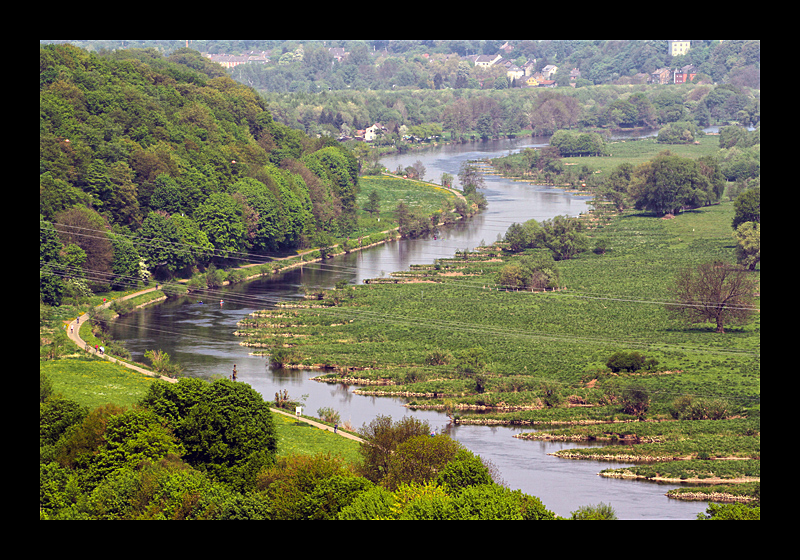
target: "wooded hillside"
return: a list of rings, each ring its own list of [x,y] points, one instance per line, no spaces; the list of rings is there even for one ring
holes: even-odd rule
[[[179,50],[164,59],[153,50],[129,50],[97,55],[67,44],[40,46],[40,241],[50,249],[42,255],[41,271],[83,273],[90,285],[113,284],[118,277],[138,277],[142,265],[161,278],[226,257],[245,258],[245,254],[298,248],[319,231],[345,236],[354,222],[354,202],[358,187],[358,165],[353,155],[330,139],[315,139],[275,122],[256,91],[230,79],[220,67],[204,59],[195,50]]]

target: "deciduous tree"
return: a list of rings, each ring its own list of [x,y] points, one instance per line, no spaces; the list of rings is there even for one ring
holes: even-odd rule
[[[710,321],[715,323],[717,332],[723,333],[726,325],[744,325],[756,310],[753,301],[758,282],[757,277],[751,274],[743,267],[736,265],[730,265],[716,261],[702,264],[695,268],[683,268],[677,275],[673,291],[674,303],[666,304],[669,311],[691,323],[702,323]]]

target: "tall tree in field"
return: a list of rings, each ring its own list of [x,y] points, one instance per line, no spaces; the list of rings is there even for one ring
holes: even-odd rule
[[[628,190],[636,208],[648,210],[660,215],[676,213],[685,207],[695,207],[704,206],[719,201],[724,188],[724,181],[709,160],[694,160],[677,156],[667,151],[661,153],[651,161],[642,164],[635,169]]]
[[[375,213],[380,214],[380,195],[373,189],[369,194],[367,203],[364,208],[364,210],[370,212],[371,217]]]
[[[667,310],[691,323],[715,322],[717,333],[724,333],[725,325],[744,325],[756,310],[753,304],[754,295],[758,285],[758,278],[741,266],[731,265],[715,261],[702,264],[695,268],[685,268],[678,273],[673,291],[675,303],[667,304]]]

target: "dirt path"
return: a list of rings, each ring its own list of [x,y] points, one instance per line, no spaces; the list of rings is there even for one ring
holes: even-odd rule
[[[294,415],[283,410],[271,408],[272,412],[284,415],[285,416],[297,419],[300,421],[308,423],[317,428],[324,430],[333,432],[343,437],[359,442],[364,443],[364,440],[354,435],[338,430],[334,432],[333,428],[324,424],[311,420],[305,417],[298,418]]]
[[[89,346],[79,335],[80,325],[89,320],[88,312],[77,318],[68,325],[67,330],[68,337],[77,345],[79,349],[85,350],[87,353],[99,356],[113,363],[119,364],[143,374],[173,383],[177,382],[177,379],[170,378],[131,364],[124,362],[106,354],[101,354],[99,350]],[[125,300],[156,290],[156,288],[149,288],[118,299]],[[115,300],[104,302],[96,308],[103,309],[109,307]]]
[[[79,326],[89,320],[89,314],[84,314],[68,324],[67,331],[68,337],[77,345],[79,349],[85,350],[87,353],[99,356],[106,360],[123,366],[149,376],[158,378],[171,383],[176,383],[178,379],[159,375],[159,374],[135,365],[124,362],[106,354],[100,354],[99,350],[89,346],[86,342],[81,339],[79,332]],[[324,424],[305,418],[301,418],[301,420],[319,429],[333,432],[345,438],[364,443],[364,440],[351,434],[338,430],[334,432],[333,428]],[[123,300],[133,298],[149,292],[155,291],[158,288],[149,288],[118,299]],[[280,409],[270,408],[272,412],[295,418],[295,416]],[[103,309],[109,307],[117,299],[100,305],[97,309]]]

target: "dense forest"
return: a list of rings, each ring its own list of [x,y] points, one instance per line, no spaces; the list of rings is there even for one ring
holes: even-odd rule
[[[230,79],[220,67],[190,50],[178,50],[166,58],[151,50],[138,49],[94,54],[70,45],[45,45],[40,47],[40,277],[44,302],[57,303],[63,290],[61,277],[69,276],[95,290],[151,274],[161,279],[227,258],[246,259],[249,254],[300,248],[319,232],[345,236],[353,225],[359,166],[351,153],[329,138],[314,139],[274,121],[257,92]]]

